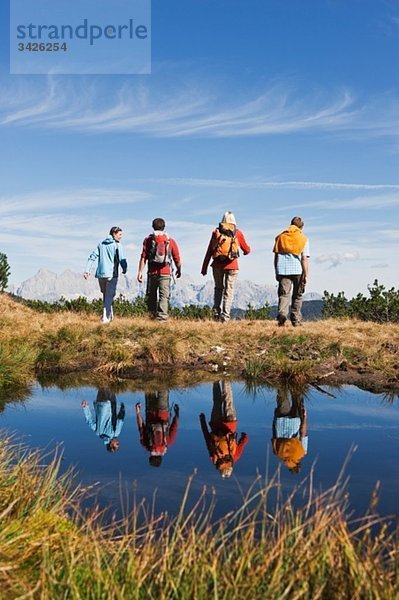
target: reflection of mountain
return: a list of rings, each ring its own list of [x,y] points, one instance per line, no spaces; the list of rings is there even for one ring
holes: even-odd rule
[[[54,273],[46,269],[40,269],[34,276],[23,282],[18,286],[14,286],[8,290],[26,299],[34,299],[54,302],[62,296],[67,299],[73,299],[83,295],[90,300],[100,297],[97,281],[92,276],[87,282],[83,279],[82,274],[67,270],[60,274]],[[172,304],[180,307],[188,304],[205,305],[213,305],[213,281],[209,279],[201,284],[196,284],[190,276],[185,275],[172,286]],[[235,308],[244,309],[250,304],[255,307],[260,307],[266,302],[274,305],[277,301],[276,285],[262,285],[246,280],[238,279],[235,296],[233,304]],[[137,283],[134,277],[120,276],[117,291],[130,300],[139,295],[143,295],[145,290],[144,286]],[[305,295],[305,300],[321,300],[321,295],[311,292]]]

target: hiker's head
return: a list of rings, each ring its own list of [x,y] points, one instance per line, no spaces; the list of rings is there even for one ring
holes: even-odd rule
[[[118,438],[114,438],[110,440],[110,441],[106,446],[107,450],[112,453],[113,453],[119,450],[119,442]]]
[[[226,456],[222,458],[220,458],[216,461],[216,465],[215,465],[220,474],[222,478],[228,478],[232,475],[233,469],[233,462],[231,457],[230,456]]]
[[[236,225],[236,221],[234,213],[233,213],[229,211],[225,212],[223,216],[222,215],[221,223]]]
[[[111,228],[109,234],[110,235],[115,239],[113,240],[119,241],[122,237],[122,229],[119,227],[115,226]]]
[[[294,216],[291,221],[291,225],[294,225],[300,229],[302,229],[304,226],[304,222],[302,218],[297,216]]]
[[[152,222],[152,227],[154,230],[155,231],[164,231],[166,224],[164,219],[162,218],[155,218]]]
[[[300,472],[301,468],[301,462],[300,462],[295,465],[296,466],[288,467],[288,470],[293,474],[298,474]]]
[[[162,462],[162,456],[160,455],[150,455],[149,458],[149,464],[154,467],[160,467],[160,466]]]

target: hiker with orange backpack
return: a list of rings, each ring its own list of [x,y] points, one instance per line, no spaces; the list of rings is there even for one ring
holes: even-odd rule
[[[219,225],[212,233],[211,239],[202,266],[201,273],[204,277],[207,273],[209,262],[213,259],[212,267],[215,286],[214,289],[214,304],[213,308],[215,320],[222,322],[226,322],[230,320],[230,313],[233,299],[235,283],[237,279],[239,267],[238,262],[240,248],[245,256],[252,251],[243,234],[236,226],[236,220],[234,214],[229,211],[225,212]]]
[[[307,421],[307,414],[304,402],[304,393],[298,388],[290,388],[285,382],[279,386],[277,394],[277,405],[274,413],[272,446],[274,454],[283,462],[290,472],[295,473],[299,473],[303,457],[307,454],[308,446]]]
[[[176,267],[176,277],[180,279],[181,273],[181,265],[179,249],[175,240],[169,237],[165,230],[165,220],[161,218],[157,218],[152,221],[153,233],[148,236],[144,239],[138,270],[137,279],[139,283],[143,283],[143,271],[148,261],[147,290],[146,296],[149,315],[160,321],[166,321],[168,317],[170,291],[173,262]]]
[[[248,441],[248,437],[246,433],[242,433],[238,442],[237,429],[237,418],[233,398],[233,394],[230,382],[224,381],[218,381],[213,384],[213,405],[210,423],[210,432],[208,429],[205,414],[201,412],[200,417],[201,427],[209,454],[210,458],[223,479],[231,476],[235,462],[241,457],[243,450]]]
[[[179,416],[179,406],[175,403],[173,407],[174,415],[172,421],[169,406],[169,390],[161,390],[161,391],[145,393],[145,420],[144,422],[141,413],[141,402],[136,403],[136,415],[138,428],[140,436],[140,442],[145,449],[150,453],[149,458],[149,464],[157,468],[161,465],[163,457],[166,453],[168,448],[175,441],[177,433]]]

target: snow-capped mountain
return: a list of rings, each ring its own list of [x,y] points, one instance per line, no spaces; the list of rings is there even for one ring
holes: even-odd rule
[[[33,299],[53,302],[62,297],[69,299],[74,299],[80,296],[85,296],[90,300],[101,297],[97,280],[92,276],[86,281],[81,274],[68,270],[58,274],[42,268],[32,277],[18,285],[9,287],[9,291],[26,299]],[[213,305],[213,280],[208,279],[202,284],[197,284],[189,275],[184,275],[172,284],[171,303],[179,307],[190,304],[201,305]],[[277,285],[262,285],[246,280],[237,279],[233,308],[247,309],[248,303],[257,308],[267,302],[272,305],[277,303]],[[139,284],[134,278],[121,275],[119,279],[117,292],[130,300],[145,294],[145,284]],[[316,300],[321,299],[321,295],[314,292],[305,294],[305,300]]]

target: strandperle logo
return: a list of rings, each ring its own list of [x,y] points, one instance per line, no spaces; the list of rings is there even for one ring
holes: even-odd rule
[[[133,74],[145,75],[151,73],[151,0],[10,0],[10,73],[15,74],[77,75],[114,74],[128,75]]]
[[[148,36],[148,30],[146,25],[142,24],[136,24],[135,20],[131,18],[125,24],[111,24],[104,26],[90,23],[86,17],[81,24],[75,27],[68,24],[57,25],[51,24],[19,24],[16,28],[16,36],[18,40],[41,41],[60,41],[64,42],[72,39],[87,40],[92,47],[96,41],[103,39],[114,40],[130,39],[145,40]]]

